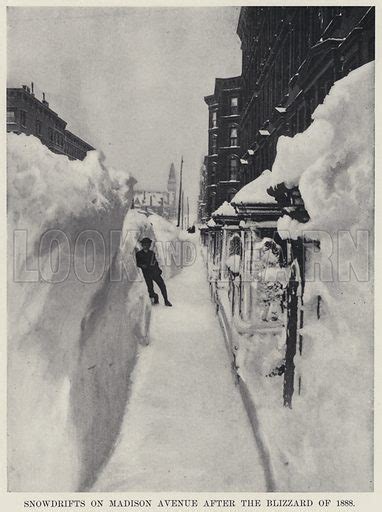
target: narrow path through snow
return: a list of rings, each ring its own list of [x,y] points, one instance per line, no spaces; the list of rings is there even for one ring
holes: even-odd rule
[[[173,309],[160,305],[154,308],[151,329],[151,345],[142,349],[133,376],[132,390],[117,446],[113,454],[93,487],[93,491],[249,491],[263,492],[267,490],[260,457],[246,412],[231,372],[230,363],[219,324],[209,297],[209,292],[203,263],[199,254],[197,261],[168,282],[169,296],[174,305]]]

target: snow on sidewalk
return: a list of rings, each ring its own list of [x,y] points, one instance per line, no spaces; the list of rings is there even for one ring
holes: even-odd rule
[[[132,376],[132,390],[118,442],[114,452],[93,487],[93,491],[267,491],[261,461],[247,415],[231,372],[230,363],[219,324],[210,300],[204,265],[198,254],[198,261],[167,282],[169,297],[174,306],[170,308],[160,305],[154,308],[150,332],[151,344],[143,348]]]

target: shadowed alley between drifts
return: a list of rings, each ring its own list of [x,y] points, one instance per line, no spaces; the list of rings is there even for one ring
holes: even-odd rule
[[[132,376],[132,387],[119,437],[114,452],[100,474],[92,490],[97,491],[250,491],[263,492],[267,491],[261,457],[240,394],[233,377],[221,329],[210,299],[203,263],[199,254],[196,262],[168,281],[169,297],[175,307],[167,308],[161,303],[153,308],[152,323],[150,329],[150,345],[141,349],[139,358]]]

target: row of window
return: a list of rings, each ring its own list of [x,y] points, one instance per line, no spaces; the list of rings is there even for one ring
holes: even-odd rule
[[[307,95],[306,99],[297,110],[295,114],[289,121],[289,135],[292,136],[305,130],[311,124],[312,120],[311,116],[317,105],[323,101],[330,88],[331,82],[327,80],[320,85],[316,83],[316,87],[312,88],[309,95]],[[276,153],[276,139],[264,146],[256,153],[251,166],[247,170],[251,173],[253,169],[257,172],[272,167]],[[242,131],[244,139],[242,142],[244,148],[249,147],[250,143],[256,139],[258,122],[256,108],[253,115],[249,116],[246,124]],[[254,179],[256,176],[249,175],[248,180]]]
[[[7,109],[7,124],[13,124],[17,122],[17,114],[15,109]],[[18,111],[19,115],[19,119],[21,126],[26,127],[27,114],[25,110],[20,110]]]
[[[62,148],[64,147],[64,135],[61,133],[55,130],[53,130],[50,126],[48,129],[48,135],[49,141],[53,143]]]
[[[66,142],[64,134],[58,131],[53,129],[52,127],[48,127],[48,139],[50,143],[54,144],[59,147],[67,154],[75,158],[82,159],[84,158],[86,151],[79,148],[70,143]],[[7,124],[17,124],[17,116],[19,116],[19,122],[22,127],[26,128],[27,120],[27,112],[23,110],[9,109],[7,111]],[[36,118],[35,125],[35,135],[39,137],[43,136],[42,131],[42,121]]]
[[[306,7],[293,9],[290,9],[291,14],[293,11],[293,17],[289,19],[289,23],[297,35],[298,44],[311,46],[317,42],[324,31],[335,15],[340,12],[340,8],[334,8],[326,7],[320,8]],[[289,16],[279,8],[268,9],[257,17],[258,21],[248,35],[245,44],[246,50],[244,53],[244,59],[245,63],[250,61],[252,52],[254,48],[258,48],[262,59],[267,57],[279,33],[281,18],[287,17],[285,20],[287,23]],[[255,38],[253,34],[261,34],[260,38]],[[299,61],[302,55],[297,55]],[[254,47],[253,45],[254,39],[256,42]]]
[[[283,41],[276,57],[271,57],[274,62],[272,66],[267,72],[266,84],[262,87],[269,91],[270,99],[269,103],[279,102],[288,91],[289,80],[297,70],[305,58],[310,48],[318,42],[323,32],[334,17],[340,12],[339,8],[296,8],[294,17],[291,21],[291,29]],[[252,92],[257,86],[256,82],[261,75],[266,61],[270,54],[274,39],[268,41],[263,35],[267,32],[263,26],[260,30],[261,36],[254,47],[245,51],[246,59],[250,64],[243,76],[244,81],[245,103],[249,102]],[[267,98],[263,98],[261,102],[268,104]],[[265,116],[270,115],[266,111]]]
[[[231,126],[229,130],[229,146],[233,147],[237,147],[239,143],[238,134],[238,130],[237,126]],[[216,154],[218,149],[218,135],[216,134],[212,134],[211,137],[211,154]]]
[[[40,117],[46,117],[47,119],[54,120],[57,128],[64,129],[66,124],[62,121],[57,119],[57,115],[53,114],[47,107],[40,106],[39,102],[35,98],[31,97],[24,93],[13,91],[9,91],[7,95],[16,97],[18,99],[22,99],[26,103],[30,105],[30,107],[26,107],[30,110],[32,109],[40,114]]]
[[[56,131],[49,127],[48,130],[48,135],[49,141],[61,147],[64,147],[64,135]],[[7,112],[7,123],[12,124],[16,123],[16,111],[10,108]],[[27,112],[23,110],[18,110],[19,114],[20,124],[22,127],[26,127],[27,123]],[[35,122],[35,134],[40,137],[42,134],[42,122],[38,118]]]
[[[239,177],[239,159],[237,156],[233,155],[229,158],[228,163],[228,180],[234,181],[238,181]],[[211,175],[210,182],[215,184],[216,178],[217,165],[216,163],[212,163],[210,177]]]
[[[65,147],[65,152],[69,155],[75,158],[83,160],[82,159],[86,156],[86,152],[72,145],[68,144],[66,144]]]
[[[7,124],[14,123],[16,122],[16,115],[14,110],[7,109]]]
[[[229,103],[228,107],[229,107],[228,111],[229,115],[238,115],[238,98],[237,96],[233,96],[228,98]],[[217,123],[217,110],[213,110],[211,113],[210,127],[215,128],[218,126]]]
[[[263,84],[263,86],[256,101],[253,105],[252,110],[248,117],[249,130],[252,137],[256,134],[266,120],[271,118],[274,113],[274,107],[278,105],[288,87],[289,78],[293,72],[293,67],[291,71],[291,55],[293,55],[293,48],[289,44],[289,35],[286,43],[276,57],[275,62],[270,69],[268,78]],[[323,100],[321,99],[317,104]]]

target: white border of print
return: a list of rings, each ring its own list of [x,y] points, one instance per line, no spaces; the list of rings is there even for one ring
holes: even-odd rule
[[[256,509],[261,512],[275,510],[275,507],[264,507],[265,499],[312,499],[316,505],[304,510],[342,510],[347,508],[359,512],[372,512],[380,510],[382,501],[382,459],[381,455],[382,411],[381,347],[382,315],[378,314],[382,305],[382,265],[380,227],[382,223],[381,202],[382,178],[378,164],[382,163],[381,152],[381,135],[382,103],[377,93],[376,98],[376,168],[375,178],[376,202],[376,246],[375,269],[376,282],[375,311],[375,438],[374,448],[375,452],[375,491],[368,493],[282,493],[257,494],[243,493],[152,493],[117,493],[11,493],[6,491],[6,320],[6,218],[5,213],[6,199],[6,179],[5,122],[1,133],[0,156],[1,173],[0,178],[1,205],[0,242],[1,251],[0,266],[2,282],[0,289],[1,341],[0,357],[1,367],[0,372],[1,392],[0,409],[1,413],[0,456],[1,463],[0,474],[0,509],[6,512],[21,512],[25,509],[23,503],[25,499],[81,499],[86,501],[87,506],[81,509],[87,512],[94,510],[104,511],[115,510],[106,505],[111,498],[116,499],[141,498],[152,499],[154,505],[161,498],[195,498],[202,504],[204,499],[219,498],[240,500],[245,498],[260,499],[264,505]],[[134,1],[112,0],[102,2],[82,0],[72,1],[5,1],[1,0],[0,23],[0,73],[2,80],[1,109],[2,115],[1,119],[5,119],[6,75],[6,6],[107,6],[176,6],[181,7],[194,6],[230,6],[255,5],[255,2],[231,0],[229,1],[203,0],[185,1],[176,0],[168,1],[152,0]],[[381,27],[380,10],[382,6],[382,0],[374,2],[346,0],[345,5],[376,5],[376,91],[382,91],[380,55],[381,41]],[[337,1],[318,1],[309,2],[291,1],[280,2],[262,1],[258,4],[266,6],[291,5],[341,5],[345,3]],[[337,499],[351,499],[355,502],[355,507],[336,507],[335,503]],[[92,500],[104,500],[105,507],[91,507]],[[328,507],[318,505],[319,500],[332,500]],[[224,510],[250,510],[240,507],[229,507]],[[67,511],[82,510],[74,507],[63,509]],[[277,510],[284,511],[292,507],[277,507]],[[152,506],[149,510],[166,510]],[[118,510],[143,510],[139,508]],[[203,510],[198,507],[191,510]],[[212,510],[223,510],[221,507]],[[54,509],[40,509],[45,511]]]

